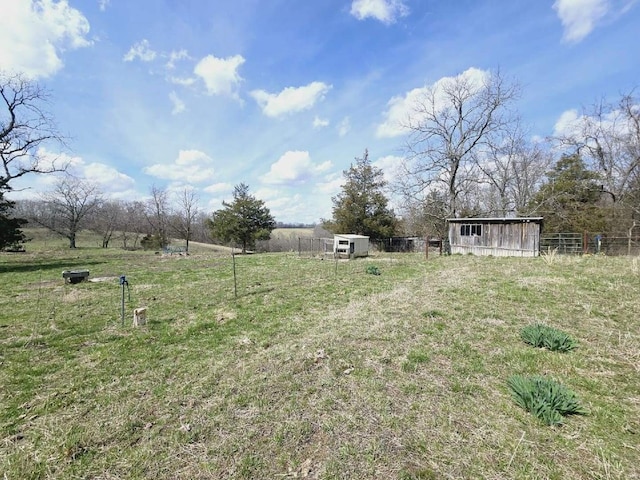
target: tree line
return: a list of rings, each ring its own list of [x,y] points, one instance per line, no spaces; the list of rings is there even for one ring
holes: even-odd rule
[[[51,190],[42,194],[39,199],[18,201],[14,207],[15,213],[28,222],[29,226],[45,228],[67,239],[71,248],[76,248],[77,234],[83,230],[90,230],[99,235],[102,247],[107,248],[117,241],[123,249],[136,249],[140,248],[159,250],[169,245],[172,238],[180,238],[186,242],[187,250],[190,241],[211,242],[208,230],[204,228],[206,215],[199,207],[197,194],[189,189],[184,189],[170,196],[167,190],[152,186],[147,200],[124,201],[105,198],[96,185],[85,180],[65,175],[59,179]]]
[[[640,215],[640,102],[632,90],[613,102],[603,100],[585,109],[554,136],[543,139],[533,139],[522,125],[514,105],[520,93],[516,83],[505,79],[499,72],[492,72],[479,80],[460,76],[424,91],[406,120],[405,127],[409,133],[406,148],[407,155],[394,190],[404,201],[406,227],[416,233],[428,232],[440,236],[446,235],[446,218],[466,217],[543,216],[546,232],[589,232],[624,235]]]
[[[622,235],[634,228],[640,217],[640,102],[633,90],[612,102],[604,100],[586,108],[554,136],[543,139],[532,137],[522,122],[515,107],[521,88],[497,71],[474,76],[460,75],[421,90],[400,126],[406,132],[403,159],[397,163],[393,181],[387,182],[381,169],[370,162],[368,149],[343,172],[344,183],[339,194],[333,197],[332,219],[323,219],[320,224],[333,233],[357,233],[380,239],[402,234],[445,238],[448,217],[475,217],[543,216],[545,232],[583,232]],[[17,75],[0,74],[0,155],[4,164],[0,177],[0,248],[25,241],[20,228],[27,220],[66,237],[73,249],[77,232],[86,227],[99,233],[105,248],[117,237],[125,248],[162,248],[174,237],[202,241],[233,242],[245,251],[254,247],[256,240],[267,239],[278,223],[263,202],[250,194],[247,184],[235,185],[232,202],[223,202],[223,208],[208,215],[203,212],[194,191],[186,189],[170,198],[166,190],[152,187],[148,200],[128,202],[105,199],[94,184],[69,176],[61,177],[50,192],[45,192],[39,200],[11,202],[4,198],[14,180],[27,174],[64,172],[66,165],[40,158],[40,146],[47,142],[65,143],[45,109],[47,94],[40,86]],[[394,198],[395,210],[389,206]]]

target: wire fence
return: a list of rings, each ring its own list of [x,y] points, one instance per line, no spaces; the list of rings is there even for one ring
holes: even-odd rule
[[[352,260],[338,258],[331,255],[322,256],[298,255],[297,252],[285,253],[246,255],[234,255],[230,258],[233,275],[229,282],[227,291],[237,299],[250,298],[260,296],[266,299],[283,295],[297,295],[301,292],[319,291],[323,295],[349,295],[350,290],[366,288],[372,293],[386,291],[391,287],[393,278],[397,273],[417,268],[424,260],[424,255],[414,254],[382,253]]]
[[[300,257],[323,258],[334,256],[334,238],[301,236],[295,237],[276,238],[266,241],[256,242],[256,252],[296,252]],[[370,239],[369,244],[371,252],[420,253],[428,255],[441,255],[443,251],[443,242],[438,239],[428,239],[420,237],[390,237],[379,239]]]
[[[297,251],[298,255],[302,257],[322,258],[334,256],[334,241],[332,238],[314,237],[298,237],[297,242],[298,240]]]
[[[563,233],[545,234],[541,236],[540,243],[540,247],[542,252],[553,250],[560,254],[595,254],[600,253],[608,255],[640,255],[640,235],[619,236],[613,237],[597,234],[568,232],[570,233]]]

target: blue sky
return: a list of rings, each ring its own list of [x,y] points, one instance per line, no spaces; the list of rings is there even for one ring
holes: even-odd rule
[[[233,185],[246,182],[254,195],[265,201],[278,221],[311,223],[331,216],[331,197],[339,192],[343,170],[368,147],[371,160],[390,175],[403,154],[404,134],[393,121],[410,107],[410,91],[430,86],[442,78],[496,69],[522,86],[517,107],[532,136],[547,137],[562,127],[563,120],[603,97],[613,100],[640,84],[640,9],[635,0],[461,0],[448,2],[421,0],[0,0],[0,70],[22,72],[45,86],[53,94],[49,107],[61,132],[69,137],[67,150],[49,144],[43,154],[70,160],[73,172],[99,184],[108,198],[143,199],[153,184],[175,191],[194,187],[204,211],[211,212],[230,199]],[[51,188],[52,177],[31,176],[13,184],[14,188],[31,188],[11,194],[12,198],[32,197]]]

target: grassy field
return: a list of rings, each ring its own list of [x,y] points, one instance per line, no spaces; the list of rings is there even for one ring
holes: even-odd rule
[[[271,238],[277,239],[280,238],[288,239],[291,238],[296,239],[299,237],[313,237],[314,228],[275,228],[271,233]]]
[[[459,256],[382,255],[349,262],[301,258],[294,254],[263,254],[236,257],[236,285],[231,255],[195,245],[189,257],[96,248],[93,238],[80,237],[78,250],[69,250],[61,239],[40,237],[27,245],[27,254],[0,254],[0,479],[80,478],[111,479],[279,479],[283,478],[360,479],[534,478],[573,479],[640,479],[640,266],[636,258],[594,256],[526,259]],[[575,391],[588,414],[567,417],[564,426],[548,427],[512,402],[506,380],[513,374],[540,374],[556,379]],[[578,341],[578,348],[565,354],[536,349],[520,341],[521,328],[537,321],[561,329]],[[87,268],[95,282],[63,284],[61,270]],[[138,328],[131,327],[132,309],[147,305],[149,324]],[[122,291],[117,278],[124,273],[130,283],[125,322],[121,322]],[[380,276],[365,274],[371,264],[379,267]]]

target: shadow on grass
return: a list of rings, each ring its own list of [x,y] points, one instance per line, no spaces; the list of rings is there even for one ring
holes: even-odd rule
[[[44,270],[72,270],[80,267],[84,268],[90,265],[98,265],[106,263],[105,261],[91,260],[85,260],[81,262],[66,260],[62,260],[40,262],[34,261],[27,264],[10,264],[0,265],[0,273],[23,273]]]

